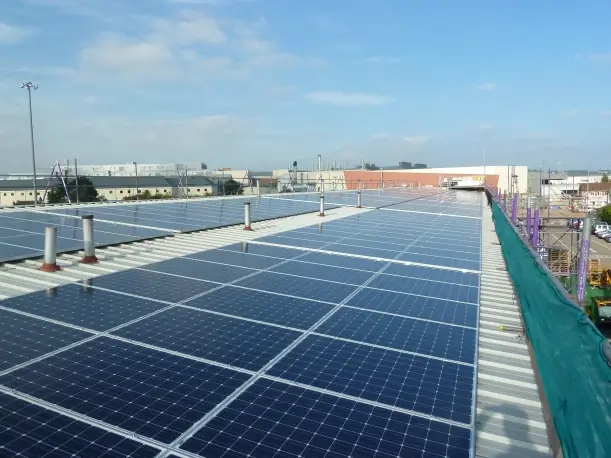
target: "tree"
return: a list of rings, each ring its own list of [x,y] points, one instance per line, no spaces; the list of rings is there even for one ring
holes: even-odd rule
[[[239,195],[243,194],[244,190],[242,186],[236,181],[232,179],[229,179],[222,184],[223,188],[223,194],[228,195]]]
[[[84,176],[78,176],[78,202],[94,202],[98,200],[98,192],[89,178]],[[69,201],[66,198],[65,191],[62,183],[60,182],[52,189],[47,193],[47,201],[50,203],[66,203]],[[69,179],[66,183],[71,202],[75,203],[77,200],[77,194],[76,179]]]
[[[611,205],[606,205],[608,206],[603,207],[598,210],[598,215],[599,219],[607,223],[611,223]]]
[[[609,177],[606,172],[602,175],[601,182],[606,183],[610,182],[609,181]]]

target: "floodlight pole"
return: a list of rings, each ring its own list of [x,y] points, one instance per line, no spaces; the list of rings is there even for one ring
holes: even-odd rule
[[[135,171],[136,187],[136,201],[139,201],[139,183],[138,174],[137,163],[135,160],[133,163]]]
[[[21,88],[27,89],[28,93],[29,109],[30,129],[31,151],[32,155],[33,177],[34,204],[34,206],[37,206],[37,199],[36,170],[35,150],[33,120],[31,91],[31,89],[37,90],[39,85],[35,85],[31,82],[26,82],[21,84]]]

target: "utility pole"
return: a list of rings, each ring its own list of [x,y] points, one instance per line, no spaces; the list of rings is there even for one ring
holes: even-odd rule
[[[37,90],[39,85],[35,85],[31,82],[26,82],[21,84],[22,89],[27,89],[28,93],[29,108],[30,128],[31,149],[32,157],[33,176],[33,180],[34,206],[37,206],[38,200],[37,188],[36,179],[36,164],[35,155],[34,132],[33,123],[32,102],[31,93],[32,89]]]
[[[133,163],[135,171],[136,187],[136,201],[139,201],[139,181],[138,174],[137,163],[135,160]]]
[[[79,190],[78,173],[77,164],[77,160],[75,157],[74,162],[74,166],[75,182],[76,196],[76,200],[77,204],[80,203]]]

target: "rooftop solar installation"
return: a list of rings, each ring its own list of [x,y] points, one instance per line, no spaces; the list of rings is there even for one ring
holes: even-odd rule
[[[438,208],[428,212],[373,210],[328,222],[102,276],[95,279],[0,301],[0,456],[235,457],[389,457],[464,458],[473,456],[481,243],[481,219]],[[448,200],[466,206],[481,203],[479,194],[447,192]]]
[[[131,226],[154,228],[166,231],[187,232],[239,224],[244,222],[244,202],[251,202],[251,221],[254,222],[318,211],[320,203],[295,200],[259,198],[238,198],[234,197],[188,201],[164,202],[152,202],[132,204],[111,204],[92,207],[60,209],[52,209],[47,211],[52,214],[63,215],[71,217],[79,217],[85,214],[93,214],[96,221],[101,221]],[[327,204],[325,208],[333,208],[332,204]]]
[[[57,252],[75,251],[83,249],[83,232],[81,219],[29,211],[2,211],[0,215],[0,262],[42,256],[44,251],[44,233],[45,227],[57,227]],[[105,223],[96,221],[95,226],[95,243],[99,246],[124,243],[170,235],[170,232],[156,229],[129,226]]]

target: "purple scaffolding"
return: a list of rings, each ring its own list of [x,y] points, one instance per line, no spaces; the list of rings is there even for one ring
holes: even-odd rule
[[[516,225],[517,221],[517,214],[518,198],[518,194],[514,192],[513,196],[512,207],[511,220],[514,225]]]
[[[532,242],[533,247],[538,248],[539,244],[539,209],[535,207],[534,212],[534,219],[532,235],[531,244]]]
[[[583,303],[586,295],[586,284],[588,269],[591,232],[591,219],[587,216],[583,221],[582,235],[580,244],[578,268],[577,289],[577,298],[578,302]]]
[[[531,239],[531,228],[532,230],[531,223],[531,212],[530,201],[529,201],[527,206],[526,213],[526,233],[529,240]]]

